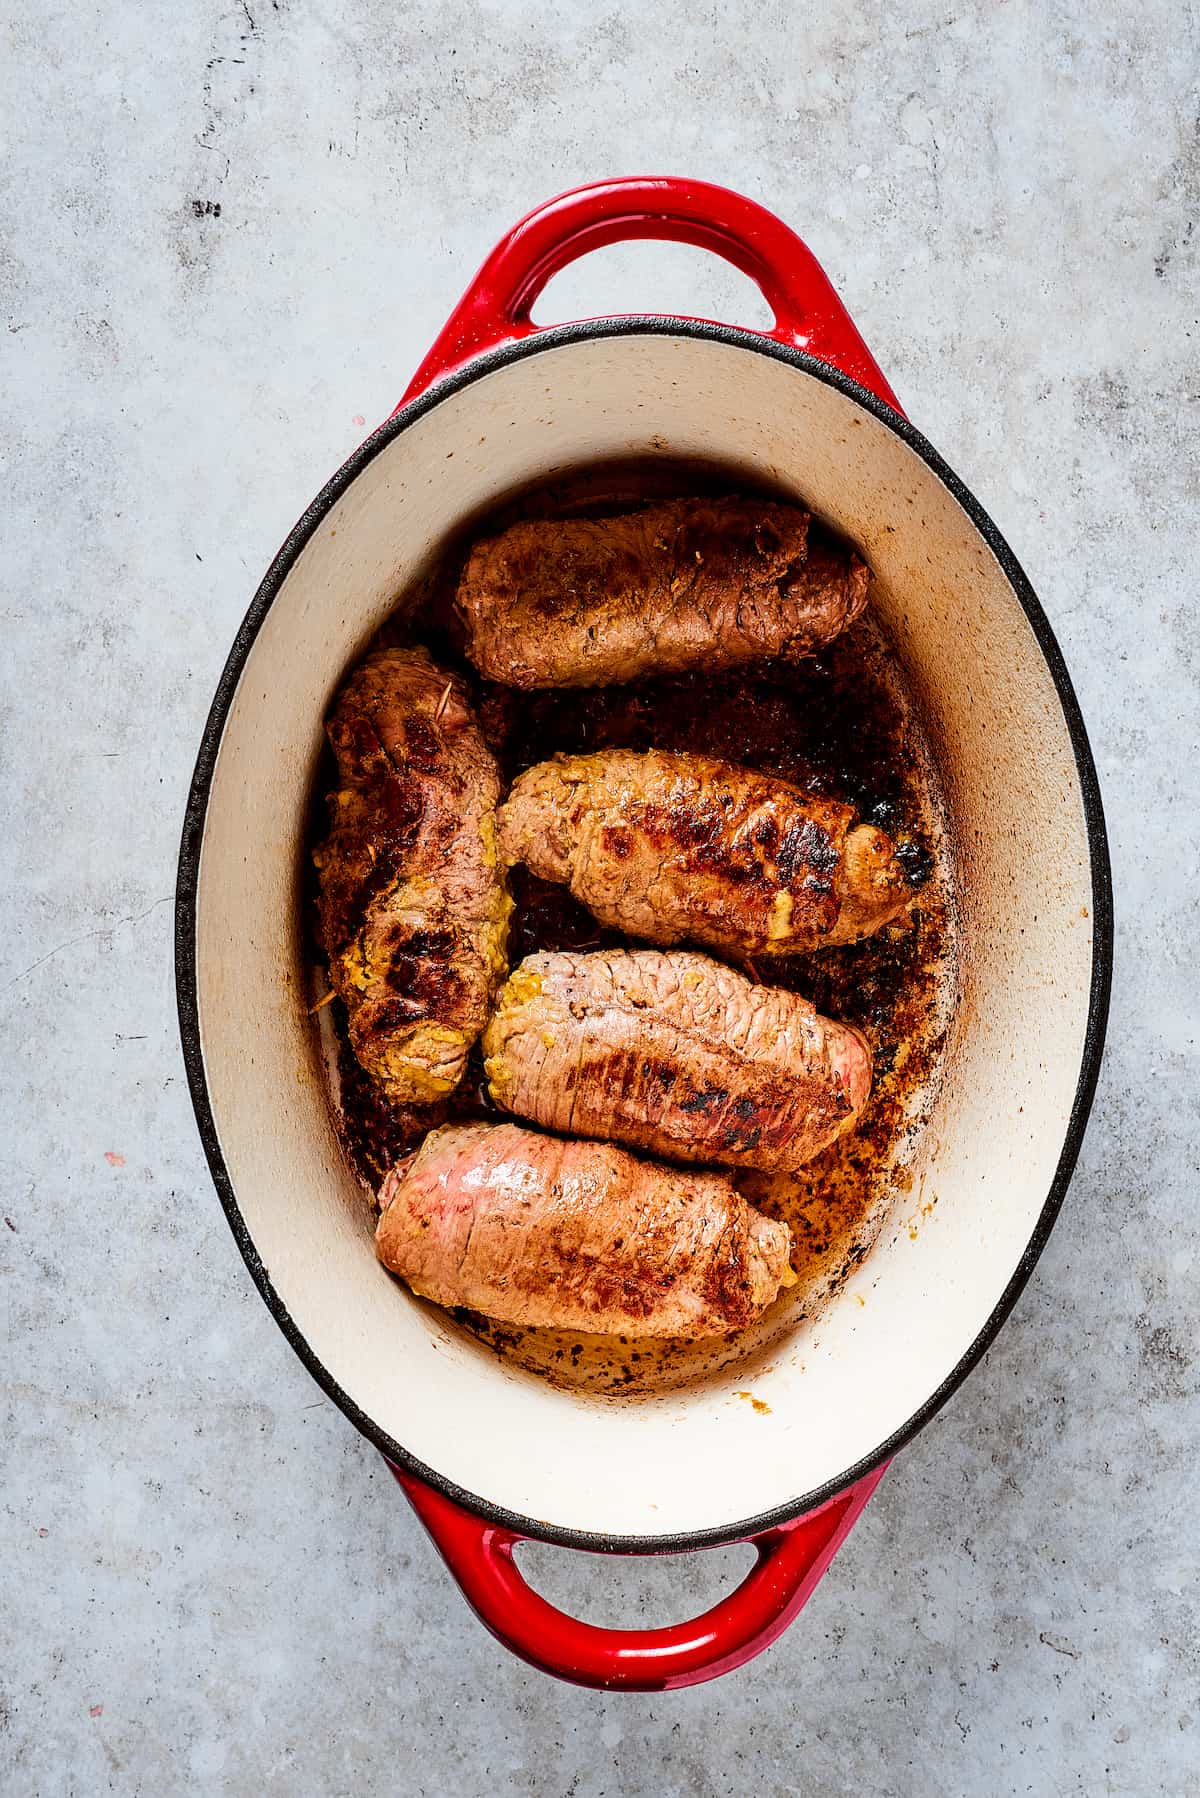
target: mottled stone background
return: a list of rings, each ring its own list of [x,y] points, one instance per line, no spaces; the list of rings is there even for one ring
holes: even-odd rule
[[[1184,0],[836,0],[810,7],[456,0],[423,9],[386,0],[9,0],[0,29],[3,608],[3,1326],[7,1416],[0,1613],[0,1788],[7,1794],[737,1795],[1194,1794],[1200,1786],[1197,1602],[1197,598],[1198,15]],[[262,569],[309,495],[391,405],[481,256],[515,215],[565,185],[626,171],[691,172],[746,189],[796,224],[828,266],[907,407],[991,510],[1035,579],[1077,682],[1105,786],[1118,892],[1118,958],[1108,1055],[1092,1129],[1058,1230],[998,1346],[897,1466],[802,1620],[765,1659],[720,1684],[672,1697],[605,1698],[551,1684],[500,1652],[466,1611],[374,1454],[309,1381],[252,1289],[209,1185],[180,1071],[169,958],[174,864],[185,788],[215,676]],[[695,253],[643,246],[605,253],[560,279],[541,316],[659,307],[754,320],[763,307],[740,277]],[[540,1549],[526,1559],[543,1589],[596,1619],[665,1621],[716,1596],[741,1562],[736,1550],[678,1563],[611,1565]]]

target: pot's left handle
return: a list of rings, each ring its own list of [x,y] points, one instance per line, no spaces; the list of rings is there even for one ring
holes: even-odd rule
[[[885,1468],[876,1469],[814,1512],[748,1539],[757,1552],[756,1564],[738,1587],[707,1612],[689,1622],[664,1628],[627,1631],[599,1627],[574,1619],[539,1596],[521,1576],[512,1553],[521,1535],[482,1520],[408,1473],[388,1463],[480,1621],[509,1649],[540,1670],[572,1683],[596,1688],[653,1691],[701,1683],[746,1663],[777,1639],[805,1604],[881,1478]]]
[[[480,268],[405,392],[401,406],[411,402],[436,380],[485,351],[533,334],[532,308],[549,279],[588,252],[628,239],[671,240],[702,247],[738,267],[756,283],[775,316],[769,337],[809,353],[842,371],[899,412],[899,403],[821,265],[803,240],[773,213],[747,197],[715,184],[678,177],[631,177],[598,182],[566,192],[531,211],[502,238]]]

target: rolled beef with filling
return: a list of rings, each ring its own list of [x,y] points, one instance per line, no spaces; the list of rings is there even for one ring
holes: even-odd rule
[[[391,1170],[381,1188],[376,1244],[379,1258],[418,1294],[446,1307],[462,1306],[506,1323],[634,1336],[719,1336],[752,1323],[793,1279],[789,1267],[790,1231],[747,1205],[724,1175],[657,1166],[610,1144],[556,1139],[508,1124],[467,1123],[433,1130],[417,1153]]]
[[[696,668],[715,672],[768,656],[797,657],[826,645],[860,614],[867,603],[870,571],[851,549],[824,533],[810,533],[810,515],[797,505],[758,499],[674,499],[614,516],[525,520],[474,544],[455,596],[470,658],[487,678],[520,688],[592,687]]]
[[[501,852],[508,863],[524,862],[535,876],[563,884],[606,926],[666,947],[688,941],[740,956],[793,954],[866,938],[908,909],[915,893],[890,836],[857,820],[852,806],[810,796],[787,782],[704,756],[656,751],[607,750],[585,755],[562,755],[531,767],[517,779],[499,816]]]
[[[432,1104],[455,1089],[506,969],[505,946],[510,905],[496,848],[498,772],[470,707],[462,681],[438,668],[423,648],[390,648],[371,655],[354,670],[337,698],[326,727],[338,766],[339,785],[329,798],[331,831],[313,855],[319,879],[318,923],[333,986],[347,1006],[351,1047],[374,1083],[393,1104]]]
[[[797,1170],[854,1123],[871,1091],[871,1055],[858,1031],[823,1018],[798,994],[759,984],[701,954],[677,950],[605,951],[531,954],[510,974],[482,1039],[491,1097],[506,1110],[564,1134],[606,1139],[679,1162],[786,1171]]]

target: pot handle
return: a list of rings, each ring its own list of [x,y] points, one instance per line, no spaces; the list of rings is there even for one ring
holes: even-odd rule
[[[513,1549],[523,1539],[518,1532],[482,1520],[407,1472],[388,1463],[467,1600],[487,1629],[507,1648],[542,1671],[584,1687],[652,1692],[700,1683],[740,1667],[776,1640],[805,1604],[884,1473],[884,1466],[872,1471],[816,1511],[747,1539],[757,1551],[757,1563],[736,1589],[695,1620],[670,1627],[629,1631],[599,1627],[574,1619],[542,1598],[528,1585],[515,1564]]]
[[[531,309],[550,278],[587,252],[627,239],[674,240],[710,250],[742,270],[757,284],[776,318],[769,337],[806,351],[847,374],[898,412],[901,407],[813,252],[785,223],[758,203],[724,187],[683,177],[635,177],[599,182],[568,191],[530,212],[492,249],[404,393],[402,407],[444,375],[484,351],[534,333]]]

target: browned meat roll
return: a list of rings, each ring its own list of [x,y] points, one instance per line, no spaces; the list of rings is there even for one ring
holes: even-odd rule
[[[858,556],[829,537],[809,542],[809,515],[797,506],[760,500],[679,499],[612,517],[524,521],[473,546],[456,597],[470,658],[486,677],[518,687],[595,686],[699,667],[717,671],[765,656],[805,654],[831,641],[866,606],[870,572]]]
[[[607,926],[666,946],[688,940],[736,955],[785,955],[848,942],[870,935],[905,909],[914,893],[887,834],[856,822],[851,806],[809,797],[792,785],[719,761],[687,754],[611,750],[583,756],[561,756],[528,769],[516,782],[500,814],[501,853],[509,863],[524,861],[536,876],[563,884]]]
[[[328,802],[333,826],[314,856],[319,878],[318,923],[333,986],[348,1005],[350,1045],[370,1076],[393,1103],[431,1103],[455,1089],[506,969],[505,944],[510,907],[496,848],[497,769],[480,733],[461,682],[438,668],[423,649],[390,649],[371,655],[350,675],[326,724],[341,783]]]
[[[703,955],[681,951],[619,951],[540,953],[525,958],[502,989],[482,1042],[492,1098],[506,1109],[553,1130],[618,1142],[677,1161],[794,1172],[854,1122],[871,1092],[871,1056],[859,1032],[822,1018],[800,995],[757,984]]]
[[[431,1131],[418,1153],[391,1171],[383,1183],[376,1240],[379,1258],[421,1295],[445,1306],[463,1306],[508,1323],[637,1336],[723,1334],[755,1320],[790,1280],[790,1231],[747,1205],[724,1176],[657,1166],[609,1144],[559,1140],[510,1125],[471,1123]]]

